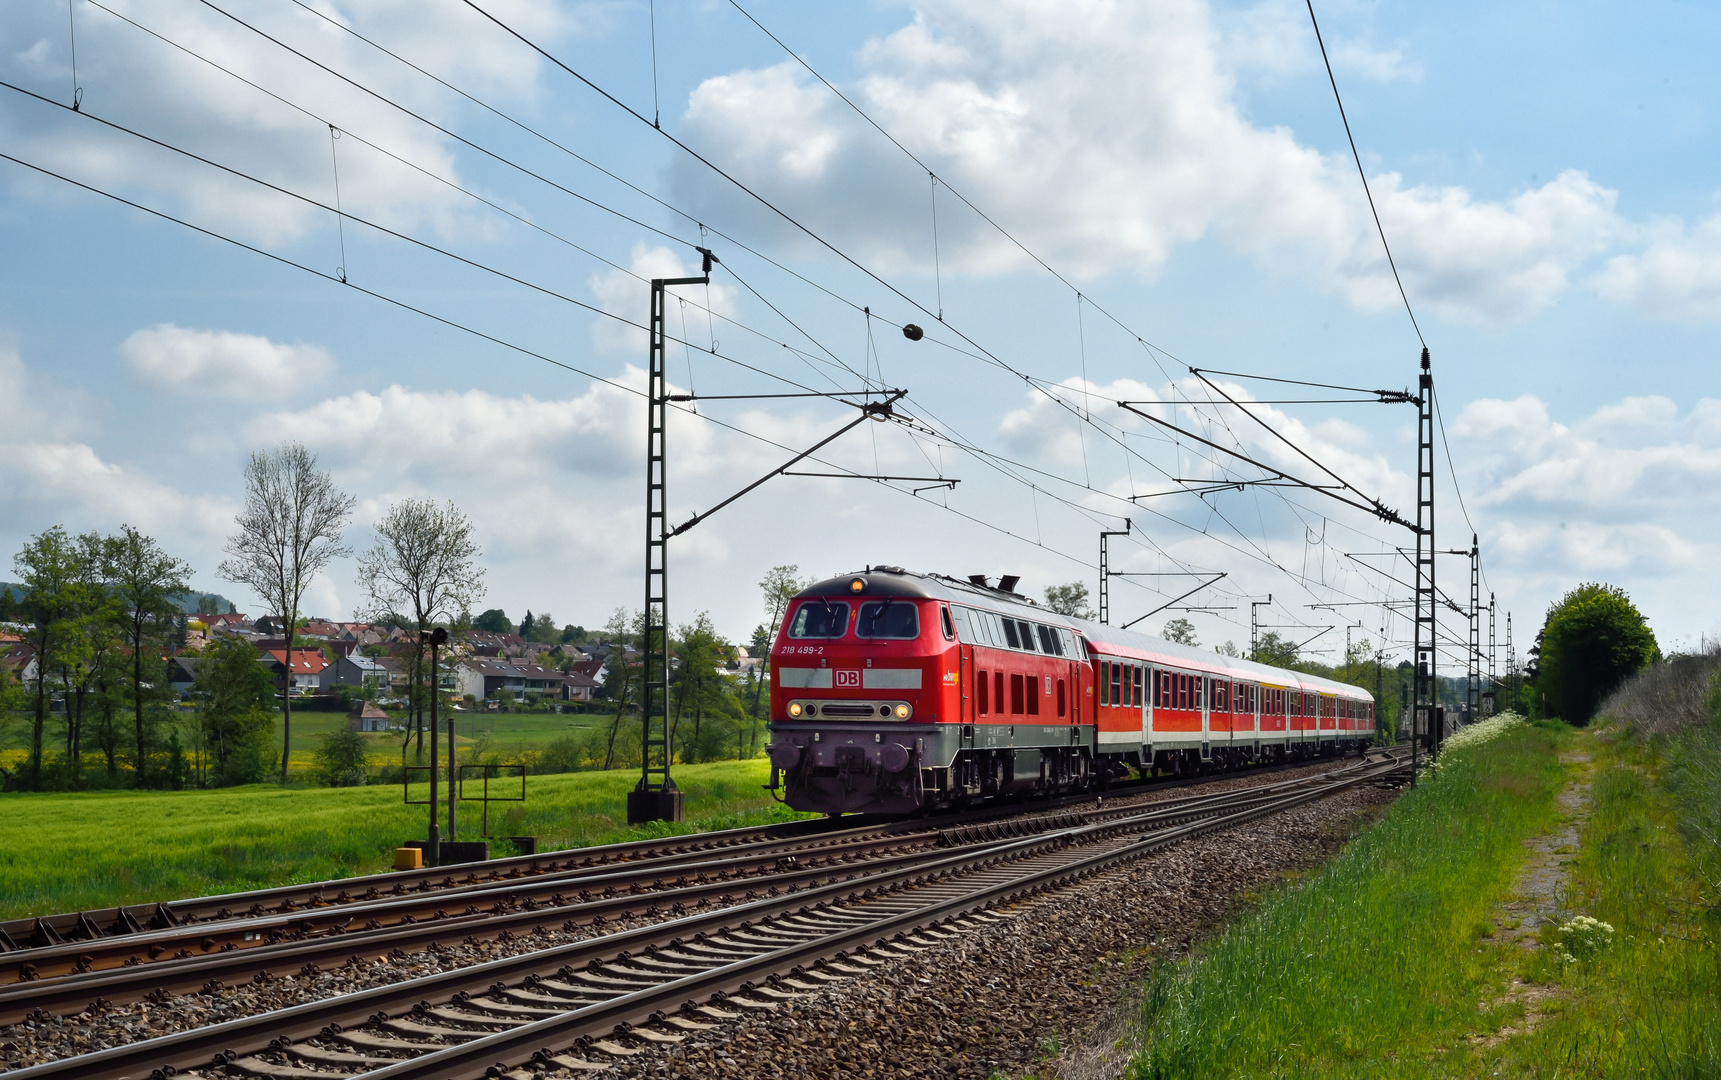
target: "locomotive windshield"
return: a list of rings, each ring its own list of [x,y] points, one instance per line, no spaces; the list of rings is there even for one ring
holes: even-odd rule
[[[911,603],[885,601],[864,603],[861,607],[856,627],[856,636],[863,638],[913,639],[919,636],[917,607]]]
[[[841,638],[846,632],[850,605],[843,602],[830,602],[815,600],[802,603],[789,627],[788,633],[791,638]]]

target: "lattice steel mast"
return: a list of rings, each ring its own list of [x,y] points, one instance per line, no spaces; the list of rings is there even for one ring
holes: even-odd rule
[[[1434,476],[1434,425],[1432,380],[1429,350],[1424,346],[1421,353],[1418,397],[1419,430],[1415,576],[1414,585],[1413,651],[1415,658],[1412,722],[1413,768],[1416,762],[1420,721],[1426,718],[1432,751],[1440,738],[1435,724],[1437,661],[1437,604],[1435,563]]]
[[[671,775],[673,752],[669,737],[669,653],[667,544],[669,537],[666,484],[668,386],[665,371],[666,345],[664,323],[666,287],[682,285],[709,285],[712,257],[705,251],[702,277],[652,278],[647,399],[648,422],[646,504],[645,628],[642,644],[641,700],[642,718],[642,777],[626,803],[629,824],[659,820],[680,821],[684,817],[683,794],[676,788]],[[662,708],[662,724],[654,724],[654,710]]]

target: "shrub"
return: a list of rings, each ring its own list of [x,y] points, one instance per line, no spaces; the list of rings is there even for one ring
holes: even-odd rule
[[[362,786],[368,781],[366,766],[367,742],[358,732],[343,728],[324,734],[313,756],[319,781],[327,786]]]
[[[1603,701],[1597,711],[1599,716],[1619,722],[1630,735],[1641,737],[1673,734],[1707,725],[1713,713],[1716,679],[1721,673],[1721,649],[1704,654],[1676,656],[1647,668],[1623,683]]]
[[[1622,588],[1589,582],[1572,590],[1550,608],[1542,634],[1538,686],[1547,696],[1550,713],[1578,726],[1588,723],[1605,697],[1618,688],[1627,678],[1661,658],[1654,634]]]

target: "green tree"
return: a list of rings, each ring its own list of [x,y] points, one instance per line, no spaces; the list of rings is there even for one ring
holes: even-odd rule
[[[27,768],[29,786],[38,787],[42,784],[44,735],[49,708],[48,682],[51,672],[58,668],[60,652],[77,647],[75,620],[79,605],[81,562],[78,542],[60,526],[55,526],[31,538],[14,557],[14,567],[27,591],[24,602],[29,628],[27,638],[35,653],[34,703]]]
[[[562,639],[562,632],[556,627],[553,615],[548,612],[544,612],[534,617],[528,616],[530,625],[523,625],[521,636],[531,643],[551,645],[559,644]]]
[[[811,583],[811,578],[804,582],[799,577],[798,564],[785,564],[772,567],[759,582],[766,619],[761,629],[765,630],[765,647],[755,654],[761,662],[753,679],[751,713],[756,721],[762,714],[764,684],[768,678],[770,667],[769,645],[773,641],[794,596]],[[759,645],[760,636],[756,630],[754,637],[755,648]]]
[[[367,742],[361,734],[346,727],[321,735],[313,756],[320,782],[327,786],[360,786],[367,782]]]
[[[1270,630],[1261,635],[1249,658],[1256,662],[1282,668],[1293,668],[1298,664],[1300,657],[1299,648],[1296,642],[1280,635],[1277,631]]]
[[[567,623],[561,630],[559,640],[560,644],[585,644],[590,641],[590,637],[586,629],[582,626]]]
[[[161,647],[175,629],[175,618],[181,613],[175,597],[187,590],[191,565],[162,551],[154,540],[129,525],[123,525],[120,533],[103,540],[102,548],[103,573],[115,602],[116,613],[130,657],[129,697],[134,721],[137,784],[145,785],[146,740],[145,725],[146,699],[156,695],[151,687],[163,687]]]
[[[1538,688],[1546,697],[1549,714],[1578,725],[1589,723],[1602,699],[1631,675],[1662,657],[1653,632],[1623,589],[1600,583],[1585,583],[1572,590],[1549,609],[1540,643]]]
[[[1089,605],[1089,591],[1086,584],[1078,581],[1048,587],[1045,592],[1046,605],[1051,611],[1067,616],[1086,619],[1092,617]]]
[[[250,783],[263,779],[268,771],[273,715],[271,707],[274,697],[273,680],[251,644],[240,638],[219,636],[207,646],[197,667],[195,692],[201,704],[200,717],[205,742],[214,760],[215,783],[220,784]]]
[[[679,627],[678,640],[673,643],[671,690],[673,705],[670,740],[672,746],[682,746],[684,760],[702,760],[712,755],[712,746],[727,744],[729,732],[723,728],[715,739],[706,737],[705,725],[708,720],[718,723],[735,720],[730,679],[717,670],[727,660],[730,650],[717,633],[708,613],[698,612],[693,623]],[[683,719],[691,720],[691,731],[683,742],[679,736]]]
[[[490,633],[503,634],[515,632],[515,626],[502,608],[484,610],[472,623],[474,629]]]
[[[1194,624],[1186,618],[1178,617],[1167,622],[1162,629],[1162,636],[1164,640],[1192,647],[1199,647],[1199,642]]]
[[[118,600],[105,578],[104,537],[93,532],[80,535],[75,543],[72,585],[68,592],[70,606],[57,662],[65,703],[62,718],[65,741],[64,761],[67,781],[74,788],[82,786],[82,751],[89,705],[105,691],[104,681],[121,646]]]

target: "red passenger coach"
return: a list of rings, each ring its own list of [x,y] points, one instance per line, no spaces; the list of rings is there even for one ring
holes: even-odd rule
[[[1262,760],[1359,750],[1374,740],[1373,699],[1357,687],[1222,656],[1047,611],[1010,590],[887,566],[810,585],[789,604],[772,651],[771,733],[772,788],[795,809],[825,812],[911,813],[1003,794],[1047,794],[1089,790],[1136,769],[1186,773]]]

